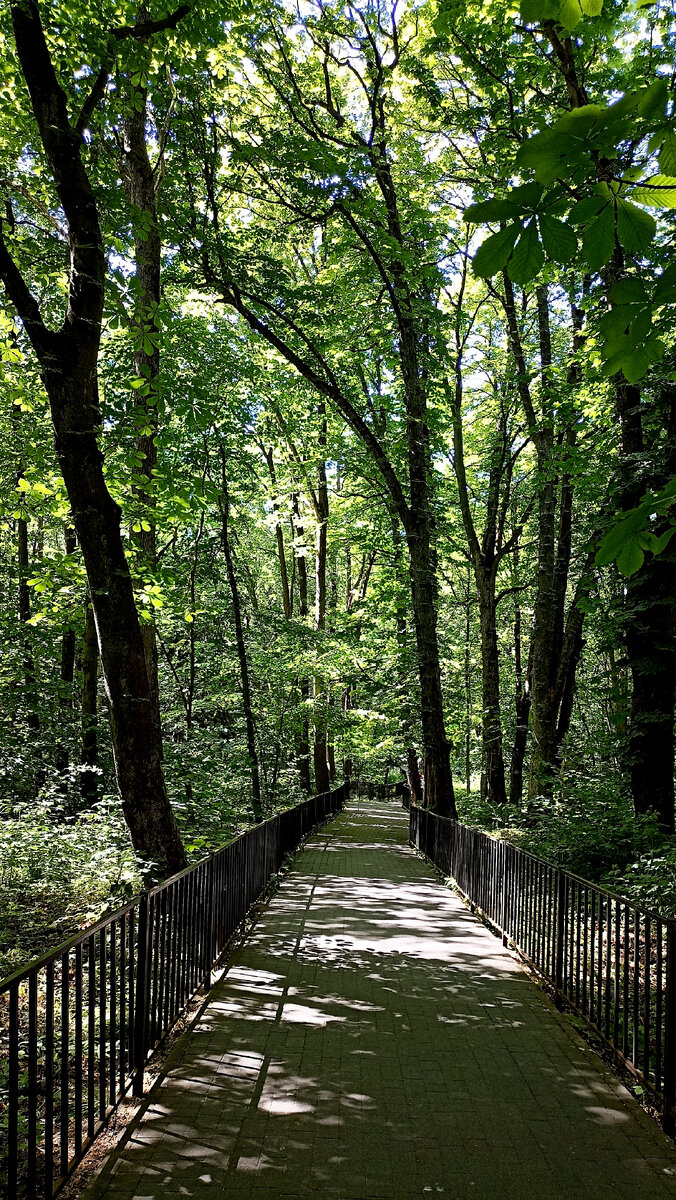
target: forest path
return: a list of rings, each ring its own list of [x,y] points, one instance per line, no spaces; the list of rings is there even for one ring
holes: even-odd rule
[[[459,1200],[641,1199],[676,1197],[676,1150],[535,987],[519,964],[407,846],[407,815],[392,805],[352,801],[347,811],[312,835],[210,996],[196,1024],[179,1043],[130,1132],[87,1193],[87,1200],[159,1200],[167,1195],[272,1200],[330,1197],[340,1200],[409,1200],[441,1195]]]

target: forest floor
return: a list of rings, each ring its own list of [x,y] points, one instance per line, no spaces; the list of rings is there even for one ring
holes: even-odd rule
[[[132,849],[117,797],[106,797],[91,809],[65,816],[58,801],[42,800],[15,806],[9,811],[0,811],[0,981],[120,906],[142,891],[142,867]],[[179,822],[189,861],[193,862],[237,836],[253,823],[248,807],[216,813],[213,805],[200,816],[199,809],[188,819],[179,813]]]

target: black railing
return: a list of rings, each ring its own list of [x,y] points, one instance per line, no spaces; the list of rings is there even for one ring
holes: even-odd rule
[[[0,1135],[0,1193],[12,1200],[51,1197],[69,1176],[117,1105],[129,1091],[142,1096],[145,1062],[203,983],[209,986],[211,970],[230,938],[287,853],[297,848],[306,833],[342,808],[350,786],[346,784],[333,791],[313,798],[258,825],[198,863],[159,885],[0,983]]]
[[[477,908],[506,944],[510,941],[524,958],[553,986],[556,1003],[569,1005],[597,1031],[616,1055],[654,1095],[662,1111],[665,1128],[673,1134],[676,1102],[676,922],[639,908],[624,898],[486,834],[412,805],[410,809],[410,842],[456,883],[473,908]]]

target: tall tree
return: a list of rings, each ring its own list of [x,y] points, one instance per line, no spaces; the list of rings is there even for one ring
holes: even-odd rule
[[[437,812],[456,814],[445,721],[437,627],[437,556],[428,400],[438,285],[436,232],[418,199],[407,193],[395,164],[402,154],[411,153],[422,168],[424,153],[396,122],[402,32],[395,11],[383,22],[366,6],[341,17],[329,10],[308,16],[299,35],[285,31],[280,11],[246,47],[247,60],[255,63],[256,77],[246,81],[262,97],[262,114],[271,107],[271,120],[236,129],[230,143],[235,175],[222,188],[220,130],[203,107],[211,100],[207,88],[194,101],[201,122],[195,149],[202,161],[206,214],[193,205],[191,221],[206,286],[217,293],[348,421],[380,472],[407,538],[420,683],[427,804]],[[343,259],[354,277],[342,286],[369,286],[368,308],[376,308],[382,326],[387,312],[390,365],[403,408],[405,485],[400,480],[397,457],[377,438],[332,334],[331,306],[339,305],[346,319],[345,301],[325,289],[323,273]],[[252,246],[235,249],[223,221],[226,204],[234,189],[257,193],[260,219],[269,221],[278,198],[305,236],[296,256],[298,284],[293,280],[294,251],[286,257],[282,271]],[[293,164],[301,159],[310,166],[311,182],[307,188]],[[370,347],[355,359],[368,378],[371,362]],[[357,45],[357,56],[348,68],[344,60],[348,45]]]
[[[74,526],[87,571],[110,710],[116,772],[123,809],[135,847],[158,864],[162,872],[177,870],[185,864],[185,855],[166,792],[161,763],[161,749],[132,584],[120,532],[120,510],[107,488],[97,434],[101,421],[97,379],[97,363],[103,315],[106,262],[96,197],[82,157],[82,132],[103,89],[99,78],[76,124],[70,121],[66,94],[57,77],[35,0],[12,5],[12,21],[18,57],[44,156],[65,221],[69,259],[67,308],[61,327],[55,331],[47,323],[40,306],[11,251],[12,223],[4,221],[0,230],[0,276],[39,361],[51,411],[57,455],[70,502]]]

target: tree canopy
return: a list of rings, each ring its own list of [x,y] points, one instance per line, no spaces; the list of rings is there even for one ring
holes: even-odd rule
[[[434,812],[524,830],[547,855],[580,853],[579,870],[626,873],[637,854],[669,854],[674,826],[674,694],[676,683],[676,244],[674,6],[610,0],[455,0],[216,4],[51,4],[14,0],[0,14],[2,73],[0,275],[2,281],[0,447],[2,816],[13,839],[37,817],[54,829],[125,820],[140,870],[148,880],[176,869],[241,825],[347,775],[380,784],[402,778]]]

